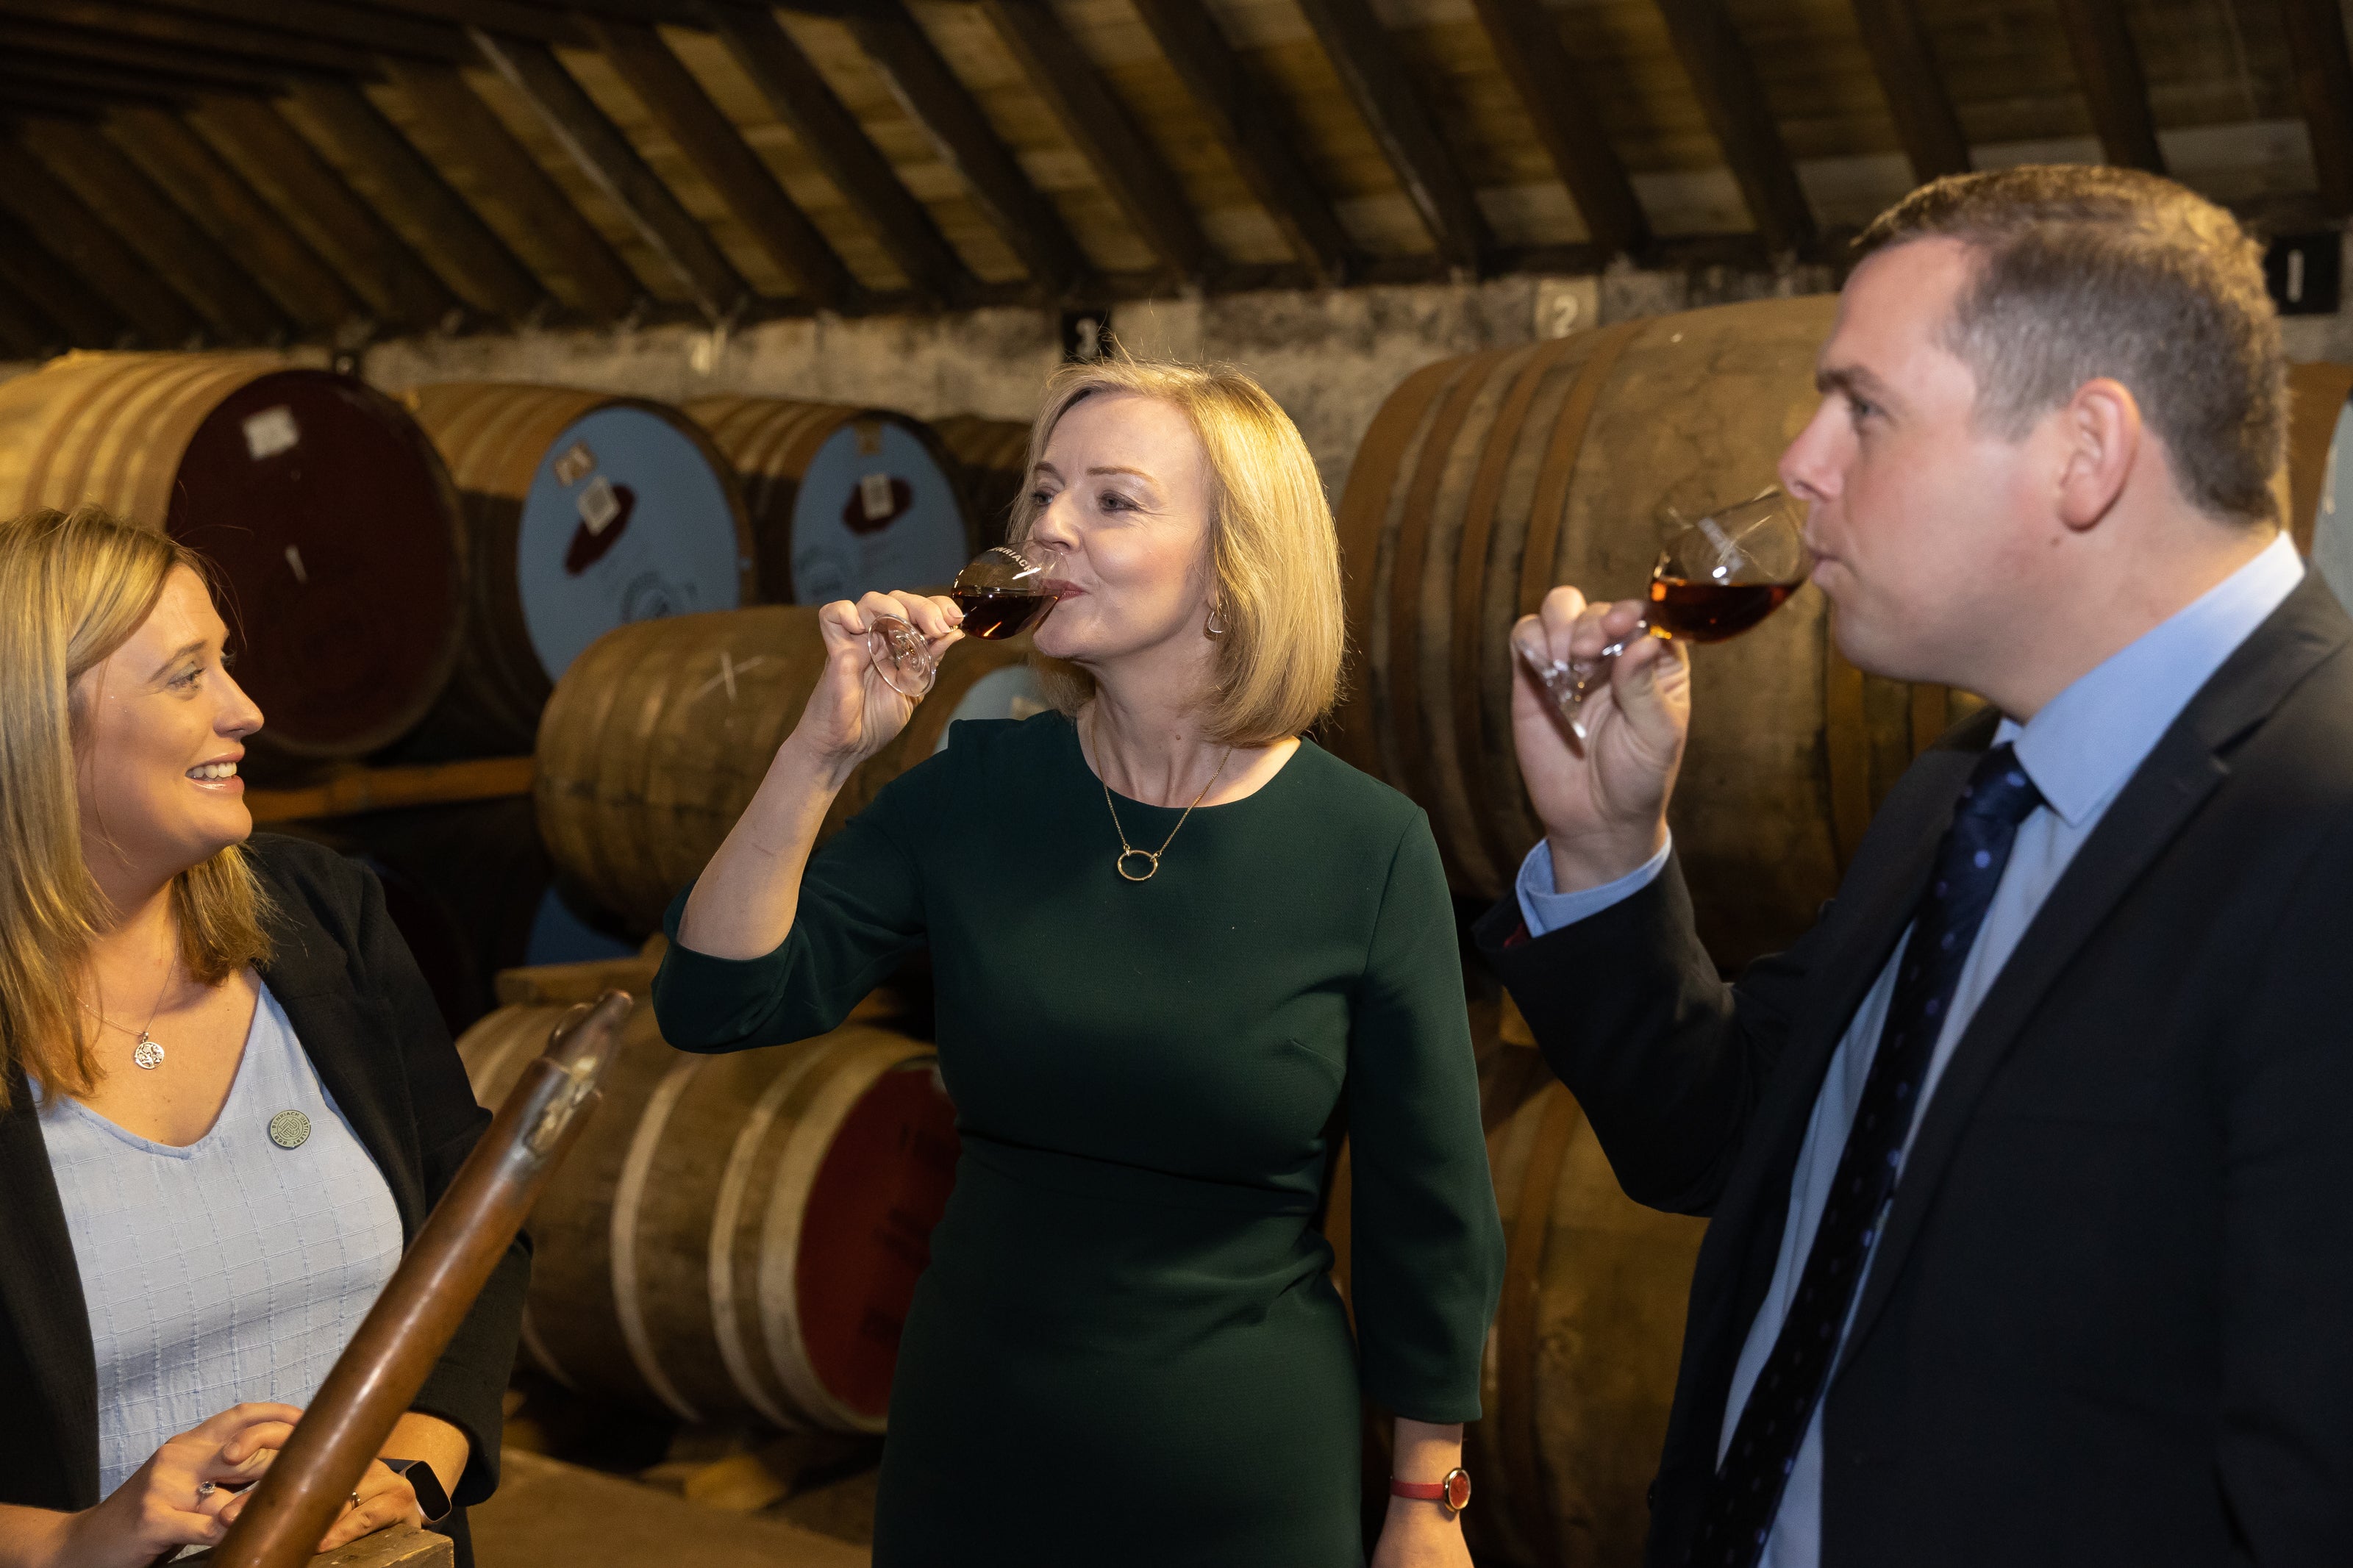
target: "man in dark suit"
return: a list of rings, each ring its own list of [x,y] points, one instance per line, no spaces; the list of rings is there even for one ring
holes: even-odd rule
[[[1713,1218],[1694,1274],[1678,1388],[1653,1500],[1651,1563],[1804,1568],[2353,1563],[2353,1045],[2339,964],[2353,941],[2353,626],[2282,534],[2269,481],[2284,449],[2284,363],[2254,247],[2224,212],[2157,177],[2105,169],[2026,169],[1954,178],[1920,190],[1873,226],[1818,365],[1822,405],[1783,458],[1845,654],[1867,671],[1980,692],[1990,706],[1916,762],[1884,804],[1833,902],[1792,949],[1725,986],[1696,941],[1665,817],[1690,713],[1686,655],[1645,638],[1617,660],[1577,749],[1525,677],[1515,698],[1519,758],[1547,834],[1479,937],[1637,1200]],[[1564,586],[1540,616],[1555,658],[1587,661],[1633,629],[1640,605],[1591,605]]]

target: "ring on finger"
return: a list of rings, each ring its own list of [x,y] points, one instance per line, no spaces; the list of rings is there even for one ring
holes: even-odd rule
[[[349,1494],[350,1504],[352,1508],[356,1509],[361,1506],[361,1500],[358,1492],[354,1491]]]
[[[198,1498],[209,1497],[218,1489],[216,1481],[206,1480],[200,1483],[196,1489]]]

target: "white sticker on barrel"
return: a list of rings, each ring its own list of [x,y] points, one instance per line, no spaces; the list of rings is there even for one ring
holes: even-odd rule
[[[242,429],[251,460],[259,462],[292,448],[301,443],[300,429],[290,407],[280,405],[248,416],[243,423]]]
[[[2310,552],[2310,562],[2342,603],[2353,605],[2353,402],[2340,411],[2327,457],[2316,510]]]
[[[978,720],[1027,719],[1049,707],[1033,670],[1024,662],[996,668],[974,682],[958,702],[934,745],[934,754],[947,748],[955,723],[967,719]]]
[[[864,430],[847,425],[828,439],[807,465],[795,503],[791,527],[791,572],[795,601],[817,605],[876,590],[944,585],[973,552],[962,509],[955,488],[925,446],[902,424],[885,422]]]
[[[557,482],[567,487],[575,484],[596,466],[595,455],[586,443],[576,442],[555,458],[554,470]]]
[[[596,409],[567,427],[551,445],[525,496],[517,544],[517,582],[525,626],[543,669],[554,680],[595,638],[624,623],[740,605],[743,579],[737,566],[742,548],[728,477],[714,469],[705,449],[663,413],[630,405]],[[613,510],[593,529],[585,491],[573,490],[556,471],[577,453],[592,453],[598,485],[609,492]]]
[[[578,512],[582,522],[592,535],[601,534],[621,512],[621,502],[608,477],[599,475],[586,487],[578,499]]]

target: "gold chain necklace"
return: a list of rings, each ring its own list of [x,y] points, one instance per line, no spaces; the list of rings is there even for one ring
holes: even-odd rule
[[[1233,748],[1229,746],[1222,758],[1219,768],[1182,815],[1158,850],[1147,851],[1134,847],[1125,838],[1107,782],[1101,781],[1107,806],[1123,847],[1115,861],[1115,869],[1124,879],[1136,883],[1149,880],[1159,868],[1161,858],[1195,808],[1198,806],[1230,761]],[[1140,859],[1146,864],[1140,875],[1129,870],[1130,859]]]

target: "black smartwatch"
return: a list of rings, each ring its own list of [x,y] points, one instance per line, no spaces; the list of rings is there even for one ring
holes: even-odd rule
[[[422,1516],[427,1524],[438,1523],[452,1511],[452,1503],[432,1468],[422,1460],[385,1458],[380,1460],[388,1469],[407,1479],[415,1491]]]

